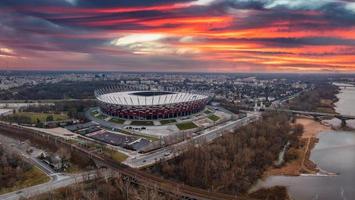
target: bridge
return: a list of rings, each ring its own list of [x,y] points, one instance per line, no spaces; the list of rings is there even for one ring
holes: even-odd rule
[[[342,122],[342,126],[345,127],[346,125],[346,121],[349,120],[355,120],[355,116],[349,115],[344,115],[336,113],[326,113],[320,112],[304,111],[285,109],[269,108],[265,108],[261,110],[269,111],[284,112],[293,114],[297,114],[310,116],[317,117],[330,117],[340,119]]]
[[[351,88],[355,88],[355,85],[339,85],[337,86],[341,89]]]
[[[7,133],[13,137],[23,137],[32,138],[35,140],[47,141],[47,144],[59,145],[77,152],[93,160],[101,165],[109,168],[120,174],[127,180],[137,185],[156,190],[164,194],[178,199],[191,200],[254,200],[247,197],[230,195],[206,190],[190,186],[165,179],[137,169],[131,168],[123,164],[117,162],[103,155],[100,155],[96,153],[65,140],[65,139],[35,130],[16,125],[3,122],[0,121],[0,130],[3,134]]]
[[[340,119],[342,123],[341,122],[342,127],[345,127],[346,125],[346,121],[349,120],[355,120],[355,116],[353,115],[346,115],[335,113],[314,112],[312,111],[304,111],[288,109],[264,107],[260,107],[254,106],[255,107],[245,106],[237,106],[234,108],[241,110],[245,110],[264,111],[284,112],[286,113],[304,115],[311,116],[316,118],[321,117],[327,117]]]

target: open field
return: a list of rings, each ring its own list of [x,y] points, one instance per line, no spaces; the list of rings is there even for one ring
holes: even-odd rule
[[[103,152],[106,156],[112,157],[111,158],[114,160],[118,162],[122,162],[128,158],[128,156],[120,152],[113,150],[105,148],[104,147]]]
[[[94,110],[93,110],[90,112],[92,116],[94,116],[100,113],[98,112],[100,111]]]
[[[31,119],[31,123],[37,123],[38,121],[43,122],[47,121],[47,117],[52,116],[53,116],[53,121],[58,121],[65,120],[69,118],[66,114],[58,114],[44,113],[26,112],[18,112],[20,113],[16,113],[12,116],[23,117],[29,117]]]
[[[98,114],[100,115],[94,116],[97,118],[103,120],[107,118],[107,116],[102,114]]]
[[[192,122],[185,122],[181,123],[175,125],[177,126],[179,130],[186,130],[191,129],[199,127],[198,126]]]
[[[162,120],[160,121],[161,125],[166,125],[167,124],[174,123],[177,121],[174,119],[165,119],[167,120]]]
[[[13,187],[9,188],[1,188],[1,185],[0,188],[0,194],[8,193],[14,191],[27,187],[44,183],[49,181],[51,179],[36,167],[32,166],[32,168],[28,171],[24,173],[24,177],[21,180],[16,182]]]
[[[216,121],[217,121],[221,118],[215,115],[211,115],[207,117],[209,118],[209,119],[215,122]]]
[[[153,121],[132,121],[130,125],[141,126],[153,126],[154,125]]]
[[[209,110],[204,111],[205,114],[209,114],[213,113]]]
[[[68,173],[74,174],[75,173],[79,173],[83,171],[83,170],[78,167],[77,165],[71,164],[69,168],[67,168],[65,172]]]
[[[113,118],[108,121],[119,124],[122,124],[126,121],[124,119],[114,118]]]

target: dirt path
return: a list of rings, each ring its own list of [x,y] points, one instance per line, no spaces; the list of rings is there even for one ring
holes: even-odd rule
[[[304,131],[302,135],[301,140],[304,144],[301,148],[297,149],[298,159],[292,161],[288,163],[284,166],[280,168],[276,168],[272,167],[265,172],[265,177],[275,175],[282,175],[297,176],[303,173],[307,173],[314,174],[318,172],[317,166],[309,159],[312,150],[315,145],[318,141],[317,137],[319,133],[324,131],[331,130],[331,128],[322,124],[319,122],[315,121],[311,118],[297,118],[296,123],[304,125]]]
[[[317,173],[319,171],[317,168],[316,164],[315,164],[310,160],[309,159],[311,152],[311,151],[315,145],[315,138],[307,138],[306,147],[304,153],[304,157],[303,155],[301,164],[300,168],[300,171],[302,171],[302,173],[306,173],[313,174]]]
[[[304,169],[305,169],[305,168],[304,164],[307,157],[307,153],[309,152],[309,148],[311,140],[310,138],[307,138],[306,146],[302,160],[301,164],[301,168]]]

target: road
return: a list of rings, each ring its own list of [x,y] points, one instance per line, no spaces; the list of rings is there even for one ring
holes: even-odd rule
[[[34,147],[30,147],[34,152],[29,155],[26,151],[29,147],[29,146],[23,142],[0,134],[0,145],[8,151],[22,157],[23,160],[37,167],[48,176],[50,177],[50,181],[46,183],[26,188],[9,193],[0,195],[0,200],[16,200],[21,198],[19,197],[30,197],[50,191],[59,188],[68,186],[72,184],[82,182],[86,180],[95,178],[97,171],[86,172],[78,174],[68,174],[58,173],[50,167],[38,159],[37,156],[41,151]]]
[[[308,91],[310,89],[305,89],[307,90],[304,90],[293,95],[289,96],[273,101],[271,107],[273,107],[277,108],[282,106],[285,102],[293,99],[298,96],[304,92]]]
[[[192,144],[197,146],[202,144],[211,142],[215,139],[230,131],[234,130],[234,129],[245,125],[257,119],[258,113],[253,113],[255,114],[250,113],[247,117],[241,119],[229,121],[225,123],[206,129],[200,132],[197,136],[174,145],[159,149],[150,153],[142,154],[132,158],[128,159],[123,163],[133,168],[140,168],[151,165],[161,160],[166,160],[171,159],[177,156],[188,149],[188,146]]]
[[[48,192],[61,188],[86,181],[96,179],[97,175],[96,171],[90,171],[72,175],[62,175],[58,176],[54,173],[52,180],[46,183],[26,188],[16,191],[13,192],[0,195],[0,200],[18,200],[22,197],[28,198],[31,197]]]
[[[234,200],[239,199],[237,200],[251,199],[248,197],[230,195],[217,192],[208,191],[203,189],[198,188],[189,186],[184,184],[177,183],[173,181],[164,179],[158,176],[153,175],[137,169],[135,169],[119,163],[105,156],[97,154],[91,152],[86,149],[71,143],[61,138],[50,135],[48,135],[45,133],[25,128],[17,125],[9,124],[4,122],[0,122],[0,130],[9,133],[26,138],[28,137],[41,139],[44,138],[50,138],[52,142],[77,152],[84,156],[88,156],[97,162],[100,162],[106,166],[113,171],[118,173],[125,177],[128,177],[133,182],[138,185],[142,185],[149,188],[156,189],[167,194],[180,197],[183,199],[188,199],[215,200],[228,200],[226,199]],[[18,193],[23,193],[22,189],[20,192]],[[52,186],[48,187],[51,188]]]
[[[37,167],[42,171],[49,176],[56,173],[53,169],[41,161],[37,158],[38,156],[42,151],[34,147],[30,146],[24,142],[19,141],[14,139],[0,134],[0,141],[1,141],[0,145],[4,147],[6,150],[18,155],[18,156],[22,157],[23,160]],[[30,147],[33,151],[32,153],[28,153],[27,151]]]

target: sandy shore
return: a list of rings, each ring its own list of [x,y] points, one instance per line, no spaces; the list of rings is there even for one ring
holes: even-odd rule
[[[318,134],[324,131],[331,130],[331,128],[316,121],[311,118],[297,118],[296,123],[304,125],[304,131],[301,140],[302,144],[303,143],[302,147],[296,150],[299,158],[288,163],[284,166],[280,168],[271,167],[265,172],[264,177],[272,176],[275,175],[279,175],[298,176],[306,173],[311,174],[315,174],[319,171],[314,163],[309,159],[311,150],[313,149],[315,145],[318,141]]]
[[[305,118],[297,118],[296,120],[296,124],[302,124],[304,127],[304,131],[302,135],[302,138],[308,138],[317,137],[319,133],[320,133],[324,131],[331,130],[331,127],[325,125],[312,119],[313,118],[307,118],[303,117]]]

